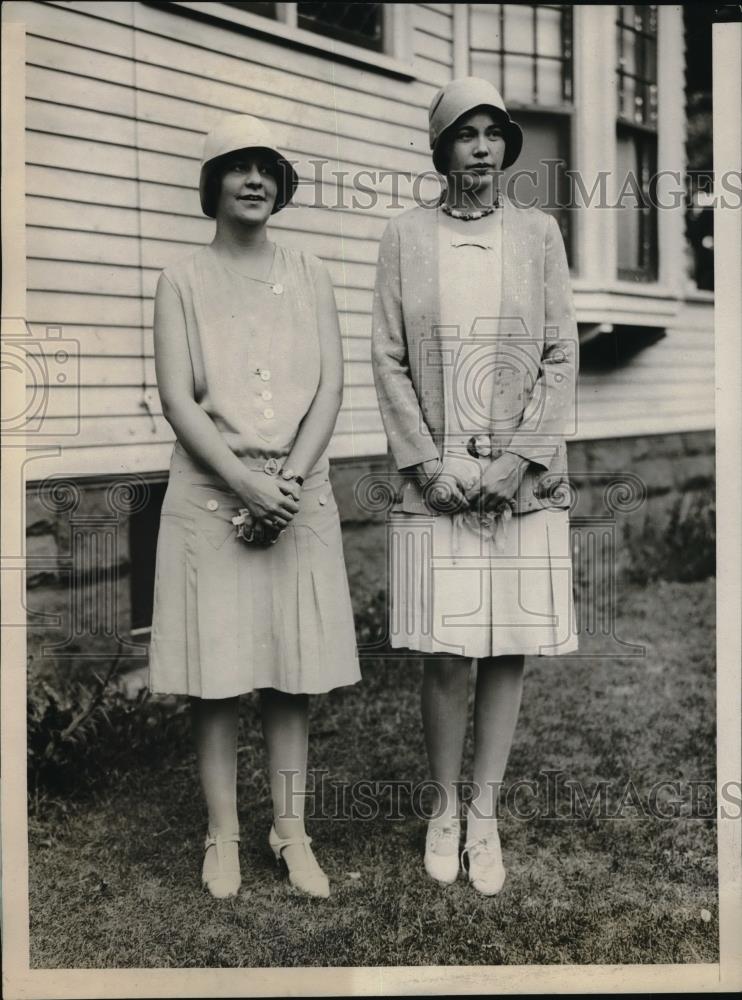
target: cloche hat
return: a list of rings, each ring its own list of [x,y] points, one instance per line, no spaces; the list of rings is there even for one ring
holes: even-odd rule
[[[446,166],[441,157],[442,148],[440,141],[444,133],[463,115],[485,105],[494,111],[503,128],[506,147],[503,163],[503,169],[513,164],[521,152],[523,141],[523,134],[519,125],[510,118],[501,95],[489,81],[476,77],[462,77],[451,81],[437,91],[431,102],[429,110],[429,138],[434,164],[439,173],[446,173]]]
[[[222,118],[206,136],[201,163],[199,189],[201,206],[205,215],[214,218],[216,210],[209,188],[209,180],[213,171],[223,157],[241,150],[250,149],[262,149],[272,154],[277,165],[277,175],[278,191],[272,213],[277,212],[291,200],[298,184],[298,177],[291,163],[279,150],[274,130],[255,117],[245,114],[236,114]]]

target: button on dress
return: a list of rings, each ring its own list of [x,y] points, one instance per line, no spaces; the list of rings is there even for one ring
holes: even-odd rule
[[[238,538],[232,520],[244,504],[220,477],[197,461],[176,440],[160,519],[149,665],[151,691],[220,699],[267,687],[290,693],[319,693],[360,680],[353,616],[344,560],[339,515],[329,479],[329,459],[325,451],[307,477],[301,490],[300,509],[274,545],[252,546]],[[162,272],[180,298],[191,359],[196,402],[209,414],[233,452],[250,468],[278,467],[286,458],[320,383],[320,349],[314,290],[322,264],[316,257],[277,246],[268,283],[255,282],[222,262],[209,246]]]
[[[498,517],[480,518],[475,511],[433,515],[396,513],[389,518],[391,646],[477,658],[514,654],[555,655],[575,651],[577,642],[573,601],[568,511],[544,509],[513,516],[509,511]],[[442,359],[445,417],[445,455],[466,484],[477,482],[492,458],[470,456],[466,445],[472,437],[487,443],[498,413],[493,349],[501,303],[502,212],[497,211],[478,221],[461,221],[441,213],[439,227],[440,344]]]

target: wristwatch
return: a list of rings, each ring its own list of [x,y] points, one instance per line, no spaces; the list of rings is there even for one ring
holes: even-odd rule
[[[287,481],[293,480],[301,487],[304,483],[304,477],[295,473],[291,469],[283,468],[281,471],[281,478]]]

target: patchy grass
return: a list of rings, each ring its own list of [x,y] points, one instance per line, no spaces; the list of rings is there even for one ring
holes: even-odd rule
[[[31,964],[36,968],[349,966],[708,962],[718,961],[716,846],[714,821],[691,815],[687,782],[714,778],[714,589],[712,580],[687,584],[659,582],[648,589],[623,588],[615,631],[623,640],[645,645],[646,657],[578,657],[529,660],[521,718],[506,781],[532,781],[538,814],[526,819],[504,809],[501,830],[508,880],[499,897],[480,898],[463,879],[443,890],[426,878],[421,864],[425,828],[405,794],[399,798],[399,818],[390,818],[392,795],[382,795],[375,818],[322,819],[319,793],[309,826],[317,853],[333,884],[328,901],[306,898],[291,889],[266,846],[271,814],[256,698],[243,698],[239,783],[243,888],[237,900],[218,902],[202,892],[199,881],[204,820],[193,753],[182,737],[153,758],[116,768],[106,786],[77,799],[40,799],[30,818]],[[333,811],[334,787],[363,779],[419,783],[427,774],[419,716],[420,663],[410,658],[366,661],[363,684],[314,699],[310,764],[325,771],[324,811]],[[582,783],[588,794],[603,780],[609,811],[624,796],[629,803],[623,818],[567,816],[566,780]],[[630,802],[647,805],[652,785],[661,780],[681,782],[679,792],[666,789],[659,801],[683,800],[674,819],[641,814]],[[554,804],[547,797],[547,770],[560,792]],[[598,653],[601,647],[585,641],[584,651]],[[472,764],[468,740],[465,775]]]

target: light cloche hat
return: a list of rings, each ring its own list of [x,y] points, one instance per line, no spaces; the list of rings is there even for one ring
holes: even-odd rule
[[[442,135],[463,115],[479,107],[486,106],[493,110],[503,127],[506,149],[502,167],[505,168],[513,164],[521,152],[523,141],[523,134],[519,125],[510,118],[500,93],[489,81],[476,77],[463,77],[452,80],[436,92],[431,102],[429,110],[429,138],[434,164],[439,173],[446,174],[446,164],[442,162],[441,154],[442,150],[441,141]]]
[[[278,191],[272,213],[277,212],[290,202],[298,184],[298,177],[293,166],[280,150],[275,132],[255,116],[244,114],[234,114],[221,119],[205,138],[200,170],[199,192],[202,209],[205,215],[215,218],[216,206],[209,203],[209,178],[218,161],[229,154],[248,149],[261,149],[270,152],[275,158],[278,168],[277,173]]]

